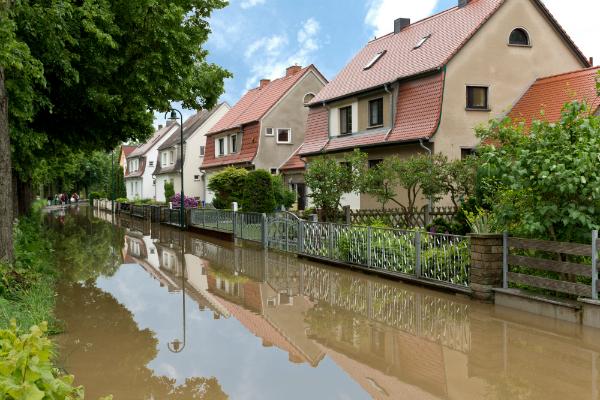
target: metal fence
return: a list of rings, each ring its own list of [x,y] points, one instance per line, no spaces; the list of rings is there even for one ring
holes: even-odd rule
[[[266,243],[269,248],[296,253],[300,250],[301,245],[300,240],[300,230],[301,220],[294,214],[287,212],[280,212],[266,216]]]
[[[132,204],[131,207],[131,215],[142,218],[146,217],[145,216],[145,206],[143,205],[138,205]]]
[[[241,239],[259,242],[263,243],[264,239],[263,233],[265,229],[265,215],[260,213],[235,213],[235,236]]]
[[[220,231],[220,232],[233,233],[234,229],[234,212],[229,210],[207,209],[199,209],[190,209],[190,225],[194,227],[205,229]]]
[[[304,255],[371,268],[397,274],[410,275],[417,278],[428,279],[462,287],[468,286],[470,257],[469,238],[465,236],[434,234],[426,232],[335,224],[334,223],[304,222],[300,223],[301,229],[300,235],[301,239],[299,252]]]
[[[171,225],[178,226],[179,228],[180,224],[181,216],[180,211],[179,209],[175,209],[164,208],[162,211],[163,215],[161,219],[164,223]],[[184,216],[184,227],[185,225],[185,214]]]

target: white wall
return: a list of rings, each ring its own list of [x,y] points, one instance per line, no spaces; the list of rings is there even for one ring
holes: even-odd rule
[[[174,131],[179,129],[179,125],[173,125],[166,134],[164,134],[162,138],[155,143],[149,151],[147,151],[145,155],[146,159],[146,166],[142,177],[143,181],[143,188],[140,197],[145,199],[150,198],[156,200],[155,193],[155,188],[153,184],[152,174],[153,174],[156,164],[158,161],[158,149]],[[154,166],[150,167],[149,165],[149,161],[154,161]]]
[[[230,107],[227,103],[223,103],[213,113],[201,126],[197,128],[195,132],[190,135],[186,141],[185,148],[184,171],[184,191],[186,196],[198,198],[202,201],[205,196],[204,180],[202,180],[202,174],[200,170],[204,157],[200,155],[200,146],[206,146],[206,133],[229,111]],[[200,180],[194,180],[194,175],[200,175]],[[177,185],[175,191],[179,191]]]

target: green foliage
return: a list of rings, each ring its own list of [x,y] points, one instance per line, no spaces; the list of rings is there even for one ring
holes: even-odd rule
[[[0,40],[0,65],[6,65],[12,132],[18,169],[22,176],[34,167],[30,161],[54,153],[58,147],[66,146],[72,149],[109,149],[128,139],[144,139],[151,133],[153,110],[167,111],[172,101],[181,101],[185,108],[211,109],[223,91],[223,80],[232,75],[219,67],[206,61],[207,53],[202,47],[210,32],[208,20],[213,10],[224,7],[227,2],[220,0],[189,0],[161,3],[149,1],[125,2],[110,0],[95,3],[68,1],[55,2],[25,1],[14,2],[9,12],[3,12],[0,34],[4,40]]]
[[[246,212],[252,212],[269,213],[274,211],[276,205],[273,184],[273,180],[270,173],[264,170],[259,169],[248,173],[245,179],[241,208]]]
[[[93,204],[93,200],[96,199],[102,199],[106,198],[106,194],[102,192],[90,192],[88,198],[88,199],[90,202],[90,204]]]
[[[115,200],[118,203],[129,203],[129,201],[127,197],[120,197]]]
[[[311,196],[314,206],[321,210],[326,220],[336,220],[340,206],[340,202],[343,195],[357,190],[357,184],[354,179],[358,174],[353,167],[355,165],[363,165],[365,154],[358,151],[356,151],[351,155],[340,160],[329,156],[323,156],[317,157],[309,162],[307,170],[305,174],[305,181],[310,190],[309,198]]]
[[[214,175],[209,179],[208,187],[215,195],[213,202],[214,207],[220,209],[229,209],[232,202],[236,202],[241,205],[246,177],[248,175],[248,171],[242,168],[228,167]]]
[[[126,188],[125,184],[124,175],[124,171],[122,167],[118,165],[114,172],[115,186],[115,190],[114,194],[115,198],[126,198],[127,196]]]
[[[465,211],[465,214],[468,224],[472,232],[476,234],[487,234],[497,232],[497,223],[494,214],[488,211],[481,208],[477,208],[476,212]]]
[[[0,362],[2,366],[0,370],[0,391],[5,394],[7,400],[28,399],[34,400],[51,399],[83,399],[83,387],[73,387],[73,376],[59,374],[57,369],[53,367],[52,362],[54,355],[53,343],[46,337],[47,326],[45,322],[31,327],[28,333],[21,332],[17,327],[16,321],[12,320],[8,329],[0,330]]]
[[[293,191],[288,189],[285,184],[282,177],[279,175],[271,175],[272,179],[272,183],[273,191],[275,199],[275,204],[278,206],[283,205],[287,209],[293,206],[296,201],[296,193]]]
[[[172,198],[175,194],[174,185],[173,183],[169,181],[165,181],[164,184],[164,190],[165,198],[167,202],[171,201]]]
[[[499,228],[508,230],[515,234],[554,240],[589,242],[590,230],[597,229],[600,218],[600,174],[597,169],[600,158],[600,117],[590,115],[587,105],[575,101],[565,104],[560,121],[553,123],[534,121],[529,132],[525,132],[525,125],[508,119],[490,122],[488,126],[478,128],[479,138],[498,145],[484,146],[480,151],[485,174],[482,185],[486,190],[486,199],[498,221]]]
[[[57,277],[56,268],[56,261],[48,233],[41,223],[41,211],[37,208],[28,216],[19,220],[14,229],[14,242],[15,258],[12,264],[0,264],[0,327],[7,327],[11,318],[16,318],[18,323],[23,326],[28,326],[46,321],[53,321],[52,312],[54,305],[54,283]]]

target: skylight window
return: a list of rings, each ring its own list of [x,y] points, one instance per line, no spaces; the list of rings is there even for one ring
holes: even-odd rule
[[[431,34],[428,34],[420,39],[418,43],[415,45],[413,49],[417,49],[421,47],[431,36]]]
[[[371,60],[365,65],[363,69],[366,70],[372,67],[386,52],[386,49],[375,54]]]

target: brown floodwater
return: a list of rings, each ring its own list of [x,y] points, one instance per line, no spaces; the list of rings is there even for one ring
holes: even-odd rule
[[[89,217],[82,213],[48,219],[62,243],[56,253],[64,272],[64,281],[59,290],[57,317],[64,321],[65,333],[57,337],[61,366],[86,387],[86,399],[111,394],[116,399],[574,399],[600,400],[600,331],[471,301],[461,296],[442,293],[300,259],[291,255],[249,247],[235,247],[230,243],[134,219],[118,219],[113,226],[106,213]]]

